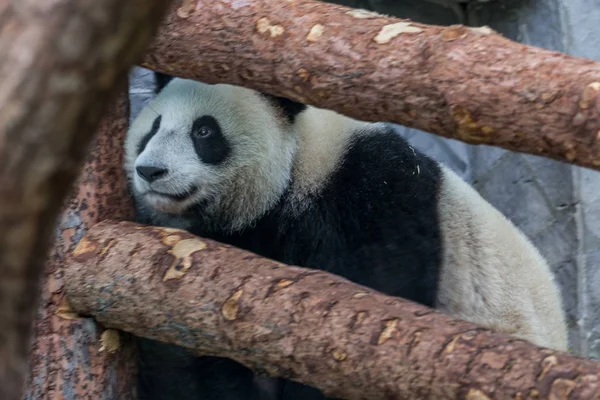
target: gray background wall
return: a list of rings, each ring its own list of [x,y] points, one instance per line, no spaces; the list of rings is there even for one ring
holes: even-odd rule
[[[518,226],[538,247],[549,262],[561,286],[570,329],[571,350],[575,353],[600,360],[600,173],[533,156],[516,153],[486,146],[473,146],[410,129],[398,127],[414,146],[451,167]],[[331,0],[331,2],[377,11],[386,14],[428,23],[447,25],[462,22],[474,26],[487,25],[516,41],[600,61],[600,0],[493,0],[489,2],[471,1],[464,7],[451,0]],[[148,71],[138,68],[133,71],[130,93],[132,102],[132,119],[152,95],[153,77]]]

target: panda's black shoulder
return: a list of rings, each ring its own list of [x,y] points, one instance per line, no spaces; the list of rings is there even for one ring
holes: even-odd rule
[[[368,133],[360,133],[353,136],[334,173],[323,188],[321,197],[325,202],[338,204],[345,213],[341,218],[355,218],[365,231],[366,237],[370,239],[377,236],[376,230],[387,226],[389,221],[403,220],[413,224],[414,229],[422,229],[416,226],[425,227],[433,232],[438,230],[439,224],[438,206],[443,176],[443,172],[439,163],[411,146],[390,124],[376,124]],[[371,236],[368,232],[370,228],[377,226],[373,231]],[[389,229],[396,230],[392,224]]]
[[[388,229],[395,231],[394,221],[402,220],[422,227],[432,227],[431,232],[436,231],[439,226],[438,209],[443,173],[439,163],[414,148],[390,124],[378,124],[367,126],[368,131],[352,135],[344,153],[340,155],[337,167],[332,175],[325,181],[320,194],[314,201],[322,204],[322,209],[335,203],[337,217],[342,220],[351,221],[360,226],[367,240],[379,240],[377,230]]]
[[[317,193],[309,199],[304,212],[296,216],[278,218],[277,229],[286,226],[280,246],[275,246],[279,252],[272,257],[288,263],[325,270],[387,294],[406,298],[433,307],[437,290],[438,273],[441,263],[442,245],[438,205],[443,171],[438,163],[414,149],[393,128],[377,124],[370,127],[370,131],[353,135],[344,152],[339,155],[338,164],[329,178],[323,181]]]
[[[351,187],[370,188],[373,195],[390,193],[394,193],[394,197],[401,196],[404,202],[415,202],[414,207],[418,208],[418,203],[424,199],[435,200],[439,191],[442,177],[442,171],[439,163],[411,146],[393,126],[388,124],[378,124],[370,127],[368,132],[360,133],[353,135],[329,184],[329,188],[339,190],[341,186],[351,185]]]

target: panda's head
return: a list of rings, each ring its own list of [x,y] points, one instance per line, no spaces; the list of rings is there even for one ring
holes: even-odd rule
[[[306,107],[284,99],[266,95],[241,87],[221,84],[211,85],[189,80],[175,78],[166,84],[133,121],[126,139],[126,170],[136,200],[150,212],[178,216],[192,214],[195,218],[204,217],[224,229],[234,230],[243,228],[273,206],[288,187],[296,142],[293,126],[294,117]]]

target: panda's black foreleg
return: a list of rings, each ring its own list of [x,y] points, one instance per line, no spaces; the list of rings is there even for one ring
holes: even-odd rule
[[[301,383],[289,380],[284,380],[282,384],[283,388],[280,400],[343,400],[336,398],[330,397],[326,397],[321,391],[317,389]]]
[[[190,354],[182,347],[142,338],[136,338],[137,342],[139,358],[138,383],[138,396],[140,400],[265,400],[270,398],[261,386],[256,384],[254,373],[249,369],[233,360],[217,357],[197,357]]]

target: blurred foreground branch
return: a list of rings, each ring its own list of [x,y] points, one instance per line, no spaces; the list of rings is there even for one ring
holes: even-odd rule
[[[22,391],[32,323],[39,294],[41,271],[48,252],[59,209],[78,172],[100,118],[117,82],[121,81],[146,47],[169,2],[155,2],[144,4],[139,0],[56,0],[51,2],[19,1],[0,1],[0,54],[2,58],[0,70],[0,251],[0,349],[0,399],[17,399]]]

